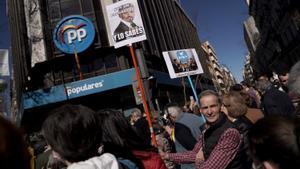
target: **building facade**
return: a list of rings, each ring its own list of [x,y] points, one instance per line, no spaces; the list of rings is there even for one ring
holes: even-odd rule
[[[283,1],[279,0],[273,0],[269,1],[265,0],[250,0],[249,10],[249,14],[254,18],[256,27],[257,27],[260,34],[260,39],[254,54],[251,58],[251,64],[253,68],[254,75],[256,78],[262,75],[266,75],[271,77],[273,72],[278,73],[282,73],[286,71],[289,71],[290,67],[300,59],[300,12],[299,10],[300,4],[298,0]]]
[[[243,24],[244,32],[244,38],[247,46],[251,55],[254,55],[255,52],[260,39],[259,32],[255,24],[254,18],[251,15],[246,21],[245,20]]]
[[[206,63],[207,63],[210,74],[211,74],[213,83],[217,91],[225,91],[225,86],[224,82],[223,71],[221,65],[220,65],[215,51],[211,44],[207,41],[205,42],[203,42],[201,46],[205,53],[206,59]]]
[[[243,77],[244,81],[245,81],[250,84],[253,85],[254,85],[254,81],[253,70],[252,66],[250,62],[250,54],[249,54],[244,58],[246,59],[244,63],[243,73]]]
[[[135,75],[129,49],[128,47],[114,48],[108,34],[108,22],[105,10],[107,5],[112,4],[114,0],[41,0],[12,0],[8,2],[8,7],[12,38],[12,45],[14,60],[15,79],[17,107],[19,112],[25,111],[21,118],[24,124],[35,118],[43,119],[44,115],[37,116],[41,110],[48,111],[54,107],[66,102],[86,105],[94,109],[106,108],[108,107],[125,110],[136,106],[133,83]],[[134,51],[137,57],[149,102],[153,101],[152,108],[157,109],[170,100],[180,102],[182,98],[182,86],[181,79],[170,80],[167,72],[167,68],[162,56],[163,51],[175,50],[189,48],[195,48],[198,54],[205,73],[199,78],[193,77],[194,81],[200,79],[201,87],[209,88],[211,83],[210,77],[207,71],[204,54],[202,50],[196,27],[186,14],[178,2],[171,0],[162,1],[158,0],[138,0],[139,5],[147,37],[146,41],[134,44]],[[53,32],[58,22],[71,15],[79,15],[84,16],[90,20],[95,28],[95,38],[91,46],[85,51],[78,54],[82,79],[76,67],[74,55],[62,53],[53,43]],[[147,80],[151,76],[155,77],[154,81]]]
[[[248,48],[249,53],[246,57],[243,73],[244,80],[248,81],[250,83],[254,83],[254,73],[252,67],[258,67],[258,65],[255,59],[255,53],[258,45],[260,41],[260,37],[259,32],[255,24],[255,21],[253,17],[251,16],[249,17],[248,17],[246,21],[245,20],[243,24],[244,32],[244,37],[246,44]]]
[[[222,65],[222,71],[224,84],[224,88],[223,90],[224,92],[228,92],[230,89],[230,87],[234,85],[235,83],[236,85],[236,81],[233,75],[229,69],[226,65]]]
[[[11,79],[10,63],[9,50],[7,49],[0,49],[0,115],[8,119],[10,119],[12,118],[11,109],[11,96],[10,98],[11,90]]]

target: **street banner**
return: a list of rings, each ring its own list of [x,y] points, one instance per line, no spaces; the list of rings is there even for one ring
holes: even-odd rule
[[[169,74],[172,79],[175,78],[199,74],[203,73],[203,70],[197,54],[195,50],[196,49],[183,49],[181,50],[176,50],[163,52],[163,56],[167,65],[168,70]]]
[[[146,40],[146,36],[145,31],[142,20],[137,0],[123,0],[112,4],[106,7],[107,11],[108,20],[111,34],[109,37],[112,38],[113,43],[115,48],[117,48],[131,44],[141,41]]]

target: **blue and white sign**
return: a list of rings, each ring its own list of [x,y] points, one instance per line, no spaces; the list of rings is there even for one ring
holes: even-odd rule
[[[56,27],[53,34],[54,43],[58,49],[65,53],[71,54],[75,54],[75,50],[79,53],[84,51],[93,43],[95,36],[95,30],[93,24],[88,18],[78,15],[72,15],[67,17],[66,17],[59,22]]]
[[[168,70],[171,78],[175,78],[193,75],[203,73],[203,70],[197,54],[195,50],[196,49],[183,49],[179,50],[176,50],[163,52],[163,56],[167,65]]]
[[[109,90],[126,86],[131,85],[132,83],[131,77],[135,75],[133,67],[132,69],[129,69],[100,76],[73,82],[71,83],[67,83],[64,85],[59,85],[46,89],[40,89],[35,91],[29,92],[23,94],[23,99],[24,109],[28,109],[40,106],[63,101],[88,95],[98,93]]]

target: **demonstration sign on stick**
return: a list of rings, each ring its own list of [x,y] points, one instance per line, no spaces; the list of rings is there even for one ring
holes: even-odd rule
[[[149,127],[152,136],[152,145],[158,146],[156,141],[155,136],[152,125],[150,113],[149,108],[147,104],[146,97],[145,93],[140,74],[140,72],[136,58],[134,49],[132,45],[134,43],[146,40],[146,36],[137,0],[124,0],[111,4],[106,7],[110,30],[111,34],[109,36],[113,42],[114,48],[119,48],[123,46],[129,46],[136,74],[136,78],[138,82],[139,93],[142,99],[143,104],[146,114]]]
[[[168,70],[171,78],[176,78],[181,77],[198,74],[203,73],[203,70],[197,54],[195,50],[196,49],[183,49],[181,50],[176,50],[163,52],[163,56],[167,65]]]
[[[109,24],[111,35],[110,35],[113,41],[115,49],[116,48],[117,48],[131,44],[141,41],[146,40],[146,36],[145,31],[142,20],[137,1],[135,0],[124,0],[112,4],[107,6],[107,13]]]
[[[176,50],[163,52],[163,56],[167,65],[170,77],[173,78],[183,77],[187,76],[191,87],[195,98],[196,98],[196,103],[199,104],[199,102],[196,90],[192,82],[190,75],[200,74],[203,73],[203,70],[197,54],[195,50],[196,49],[183,49],[179,50]],[[205,119],[203,115],[202,114],[202,118],[205,123]]]

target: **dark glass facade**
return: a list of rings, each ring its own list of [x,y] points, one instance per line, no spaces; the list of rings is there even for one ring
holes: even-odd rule
[[[251,57],[251,64],[256,78],[262,75],[272,76],[272,72],[278,73],[282,73],[286,71],[289,71],[290,67],[300,59],[300,19],[300,4],[298,0],[282,1],[284,0],[250,0],[249,13],[254,18],[255,22],[260,34],[260,41],[257,46],[257,48],[253,57]]]

